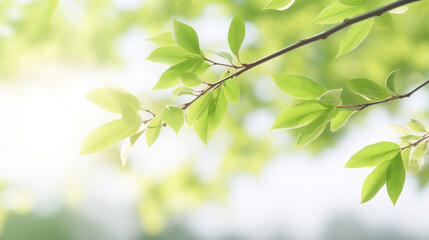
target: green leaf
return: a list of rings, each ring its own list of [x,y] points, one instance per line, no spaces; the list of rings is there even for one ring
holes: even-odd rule
[[[374,169],[368,176],[365,180],[362,187],[361,194],[361,203],[364,203],[372,199],[384,185],[386,182],[386,172],[390,165],[390,161],[381,164]]]
[[[396,95],[397,95],[395,88],[395,79],[396,75],[399,70],[399,69],[392,71],[388,76],[385,81],[385,85],[388,90],[389,90],[391,94]]]
[[[51,18],[53,17],[56,12],[58,8],[59,2],[59,0],[48,0],[48,17]]]
[[[398,125],[392,124],[388,126],[389,129],[394,132],[395,135],[399,137],[404,137],[412,134],[410,130],[408,128]]]
[[[193,91],[194,90],[188,87],[179,87],[175,89],[172,94],[171,98],[174,99],[178,97],[178,96],[187,95],[195,95]]]
[[[405,172],[404,165],[402,159],[401,154],[398,154],[392,161],[388,169],[387,168],[386,184],[387,190],[390,198],[394,206],[396,204],[397,200],[401,193],[404,185],[405,179]]]
[[[351,111],[341,110],[334,118],[331,123],[330,130],[333,132],[337,131],[337,130],[346,125],[351,116],[357,111]]]
[[[152,62],[163,63],[172,65],[177,64],[186,60],[190,57],[191,53],[180,47],[174,46],[166,46],[155,49],[146,59]]]
[[[339,3],[340,1],[340,3],[353,6],[354,5],[361,5],[367,1],[368,0],[338,0]]]
[[[406,171],[408,171],[410,167],[410,148],[408,148],[401,151],[401,158]]]
[[[163,122],[164,122],[173,129],[176,133],[177,134],[180,130],[182,127],[184,123],[184,115],[183,110],[177,107],[173,106],[166,106],[168,107],[164,108],[161,114],[161,118]]]
[[[291,7],[295,0],[270,0],[263,8],[264,10],[268,9],[272,9],[282,11],[287,9],[290,7]]]
[[[329,24],[342,22],[344,19],[353,17],[363,12],[362,7],[362,5],[356,5],[352,6],[343,4],[338,2],[335,2],[326,8],[318,15],[314,21],[315,23],[322,24]]]
[[[341,100],[341,95],[342,89],[333,89],[335,90],[330,90],[322,94],[318,99],[319,102],[325,105],[330,106],[336,106],[341,105],[342,101]]]
[[[362,78],[357,78],[359,79],[355,79],[347,81],[347,85],[350,90],[355,93],[359,95],[367,100],[383,100],[389,97],[390,95],[388,91],[384,88],[378,85],[378,84],[371,80]]]
[[[201,66],[203,62],[204,61],[200,58],[192,58],[171,67],[164,72],[157,83],[154,87],[153,90],[160,89],[165,89],[173,87],[181,83],[179,79],[182,74],[186,72],[195,72],[200,69]]]
[[[142,122],[141,117],[135,110],[135,108],[131,105],[127,104],[124,104],[120,105],[122,113],[122,118],[125,123],[130,126],[138,127],[140,126]]]
[[[186,121],[188,125],[188,126],[192,126],[194,121],[197,117],[201,111],[205,111],[208,107],[212,97],[213,97],[213,92],[209,92],[211,93],[207,93],[198,99],[193,103],[190,106],[187,110],[186,113]]]
[[[375,17],[375,25],[378,27],[383,29],[394,30],[394,25],[392,15],[389,13],[385,13],[380,16]]]
[[[412,119],[411,122],[407,123],[407,124],[411,130],[412,130],[416,132],[428,132],[425,126],[420,122],[418,120]]]
[[[148,146],[151,147],[151,146],[158,138],[160,134],[162,127],[162,122],[161,117],[159,114],[153,118],[149,124],[146,130],[146,138]]]
[[[144,132],[145,130],[142,131],[132,136],[128,139],[125,140],[121,148],[120,157],[121,155],[122,166],[124,167],[126,164],[126,162],[131,151],[133,147],[136,142]]]
[[[230,25],[228,35],[228,41],[230,48],[234,55],[238,56],[239,55],[239,51],[244,40],[245,36],[245,24],[243,19],[240,15],[236,15],[233,19]]]
[[[161,47],[166,46],[176,46],[176,42],[174,40],[173,36],[171,32],[163,32],[165,33],[161,33],[151,38],[147,39],[147,40],[152,42],[157,45]]]
[[[220,52],[212,51],[208,50],[207,52],[214,54],[226,60],[231,63],[233,62],[233,58],[232,55],[226,52]]]
[[[372,28],[374,21],[373,19],[369,19],[362,22],[357,23],[351,26],[350,26],[340,44],[340,49],[337,55],[337,57],[343,55],[352,51],[356,48],[363,42],[370,32]]]
[[[121,109],[119,104],[113,99],[106,89],[102,88],[94,90],[93,91],[85,95],[88,100],[89,100],[97,106],[102,109],[110,112],[117,113],[121,113]]]
[[[183,84],[184,85],[190,87],[194,87],[199,86],[202,82],[202,80],[194,73],[190,72],[186,72],[186,73],[181,74],[180,79]]]
[[[361,150],[351,157],[344,167],[349,168],[353,168],[372,167],[376,166],[388,161],[392,160],[396,155],[400,153],[400,147],[396,143],[388,142],[380,142],[367,146]]]
[[[297,140],[297,149],[301,148],[308,144],[314,140],[322,134],[331,116],[331,114],[335,111],[335,107],[330,109],[326,110],[320,114],[320,116],[313,121],[311,123],[304,127]]]
[[[214,91],[213,97],[209,106],[208,111],[209,123],[208,136],[210,137],[221,124],[224,120],[226,116],[228,107],[228,102],[225,96],[224,92],[222,88],[218,89],[215,93]]]
[[[322,94],[326,92],[326,89],[318,83],[306,77],[297,75],[280,75],[272,74],[273,79],[279,88],[288,95],[298,99],[315,100],[319,98]]]
[[[107,91],[115,102],[120,106],[121,105],[129,105],[136,111],[140,110],[141,104],[138,98],[135,96],[131,94],[125,89],[119,86],[118,86],[111,84],[106,83],[105,85]]]
[[[317,101],[311,100],[309,101],[305,101],[294,106],[289,107],[279,114],[274,123],[271,129],[280,129],[284,128],[288,129],[301,127],[309,124],[319,117],[323,113],[327,110],[327,107]]]
[[[113,146],[118,142],[134,134],[138,131],[139,127],[135,126],[131,126],[125,123],[123,120],[119,119],[100,126],[87,136],[83,143],[81,148],[80,155],[91,154],[105,151],[109,149]]]
[[[213,93],[209,99],[204,104],[200,109],[198,115],[194,121],[193,126],[196,133],[202,141],[206,144],[208,139],[214,132],[218,126],[222,123],[225,118],[227,111],[228,104],[223,92],[221,88]]]
[[[197,34],[193,28],[177,20],[174,20],[173,23],[173,30],[174,28],[173,35],[176,43],[181,47],[187,50],[192,53],[200,55],[202,53],[201,52],[199,44],[199,40]]]
[[[228,101],[229,102],[237,104],[239,103],[240,93],[240,91],[238,83],[235,79],[229,79],[222,84],[225,96]]]

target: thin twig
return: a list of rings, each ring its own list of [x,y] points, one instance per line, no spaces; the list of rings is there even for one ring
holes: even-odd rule
[[[244,68],[244,66],[237,66],[233,64],[227,64],[216,62],[210,59],[203,57],[204,60],[212,64],[212,66],[215,65],[228,67],[236,69]]]
[[[429,80],[426,81],[418,86],[418,87],[406,94],[394,96],[386,99],[384,100],[368,103],[363,104],[351,105],[341,106],[337,106],[337,108],[359,108],[355,111],[361,111],[370,106],[388,102],[393,101],[395,100],[409,97],[417,91],[426,85],[429,84]]]
[[[379,8],[357,16],[355,17],[346,19],[341,23],[325,31],[308,38],[301,40],[278,51],[260,59],[249,64],[243,64],[243,68],[235,73],[227,77],[222,79],[215,83],[211,85],[204,91],[198,95],[191,101],[181,105],[181,107],[184,111],[186,109],[193,103],[215,87],[232,78],[237,77],[253,68],[289,52],[317,41],[326,39],[333,34],[345,28],[362,21],[378,16],[380,16],[385,13],[396,8],[415,2],[422,1],[420,0],[398,0]]]
[[[407,146],[401,148],[400,150],[402,151],[409,148],[417,146],[417,145],[426,140],[429,138],[429,134],[426,134],[422,136],[422,138],[415,142]]]

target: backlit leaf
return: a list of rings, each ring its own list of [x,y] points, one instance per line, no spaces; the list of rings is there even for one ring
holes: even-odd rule
[[[175,41],[171,32],[163,32],[165,33],[161,33],[151,38],[147,39],[147,40],[152,42],[157,45],[161,47],[164,46],[175,46],[177,45]]]
[[[351,157],[344,167],[349,168],[353,168],[372,167],[376,166],[388,161],[392,160],[396,155],[400,153],[400,147],[396,143],[388,142],[379,142],[365,147]]]
[[[82,145],[80,153],[81,155],[88,154],[103,152],[109,149],[117,143],[122,140],[134,134],[138,131],[140,126],[131,126],[127,124],[121,119],[119,119],[100,126],[87,136]]]
[[[202,81],[195,73],[191,72],[187,72],[180,75],[180,79],[183,85],[190,87],[195,87],[201,84],[202,82]]]
[[[337,57],[343,55],[352,51],[356,48],[363,42],[370,32],[372,28],[374,20],[373,19],[369,19],[362,22],[357,23],[351,26],[350,26],[342,40],[340,44],[340,48]]]
[[[383,163],[376,167],[368,176],[365,180],[362,187],[361,194],[361,203],[364,203],[372,199],[384,185],[386,182],[387,169],[388,169],[390,165],[390,161]]]
[[[153,90],[160,89],[165,89],[173,87],[179,84],[180,84],[180,77],[183,73],[188,72],[194,72],[200,69],[201,66],[203,62],[204,61],[200,58],[191,58],[187,60],[171,67],[164,72],[157,83],[154,87]]]
[[[402,159],[401,154],[398,154],[392,161],[388,169],[387,168],[386,184],[387,190],[390,198],[394,206],[396,204],[397,200],[401,193],[404,185],[405,179],[405,172],[404,165]]]
[[[362,78],[357,78],[359,79],[355,79],[347,81],[347,85],[350,90],[355,93],[361,96],[367,100],[383,100],[389,97],[390,95],[389,91],[386,89],[378,85],[378,84],[371,80]]]
[[[230,25],[228,35],[228,41],[230,48],[234,55],[238,56],[239,55],[239,51],[244,40],[245,36],[245,25],[244,21],[241,16],[242,15],[236,15],[233,19]]]
[[[173,23],[173,30],[174,28],[173,35],[176,43],[181,47],[187,50],[192,53],[200,55],[201,53],[199,42],[199,40],[197,34],[193,28],[177,20],[174,20]]]
[[[344,4],[337,2],[335,2],[326,8],[318,15],[314,21],[315,23],[322,24],[326,24],[339,23],[343,21],[344,19],[353,17],[363,12],[362,7],[361,5],[354,5],[352,6]]]
[[[235,79],[230,79],[226,81],[225,81],[222,86],[223,86],[224,93],[227,100],[232,103],[238,104],[239,102],[240,95],[240,91],[238,83]]]
[[[146,131],[146,138],[148,146],[151,147],[151,146],[158,138],[160,134],[162,127],[162,122],[160,114],[159,114],[153,118],[148,125]]]
[[[113,99],[106,89],[102,88],[94,90],[93,91],[85,95],[88,100],[89,100],[100,108],[107,111],[115,113],[121,113],[121,111],[120,104]]]
[[[337,131],[337,130],[346,125],[351,116],[357,111],[353,111],[341,110],[333,119],[331,123],[330,130],[333,132]]]
[[[144,132],[145,130],[142,131],[136,134],[125,140],[121,148],[121,152],[120,152],[122,164],[123,168],[125,166],[130,153],[133,147],[136,142]]]
[[[319,117],[323,112],[327,110],[327,107],[323,105],[317,101],[305,101],[298,104],[287,108],[282,112],[279,115],[276,119],[271,129],[283,129],[281,128],[288,129],[295,128],[304,126],[310,123]]]
[[[325,105],[330,106],[337,106],[341,104],[342,103],[341,99],[341,95],[342,89],[332,89],[334,90],[330,90],[322,94],[318,99],[319,102]]]
[[[297,149],[303,147],[308,144],[314,140],[322,134],[327,124],[332,113],[334,112],[335,108],[331,108],[331,109],[326,110],[319,115],[320,116],[303,128],[297,140]]]
[[[183,125],[184,123],[184,115],[183,110],[177,107],[173,106],[166,106],[168,107],[164,108],[161,114],[162,121],[172,128],[176,133],[177,134]]]
[[[411,122],[407,123],[408,127],[412,130],[416,132],[427,132],[427,130],[425,126],[420,122],[418,120],[412,119]]]
[[[391,72],[388,76],[385,81],[385,85],[388,90],[389,90],[391,94],[396,95],[397,95],[395,88],[395,79],[396,75],[399,70],[399,69]]]
[[[154,62],[163,63],[172,65],[177,64],[186,60],[190,57],[191,53],[180,47],[174,46],[166,46],[155,49],[147,58],[148,61]]]
[[[279,88],[288,95],[298,99],[315,100],[319,98],[322,94],[326,92],[326,89],[318,83],[306,77],[297,75],[280,75],[272,74],[273,79]]]

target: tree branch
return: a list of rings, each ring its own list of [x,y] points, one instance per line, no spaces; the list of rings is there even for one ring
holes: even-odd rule
[[[378,16],[380,16],[385,13],[396,8],[415,2],[422,1],[420,0],[398,0],[379,8],[357,16],[355,17],[346,19],[341,23],[325,31],[308,38],[303,39],[278,51],[244,66],[244,68],[233,74],[212,84],[192,100],[191,101],[181,105],[181,107],[183,110],[187,109],[190,105],[200,98],[205,94],[217,86],[221,85],[224,82],[235,77],[237,77],[253,68],[271,60],[284,54],[317,41],[326,39],[333,34],[345,28],[362,21]]]
[[[388,102],[393,101],[395,100],[409,97],[417,91],[426,85],[429,84],[429,80],[426,81],[413,90],[406,94],[394,96],[386,99],[384,100],[368,103],[363,104],[351,105],[341,106],[337,106],[337,108],[359,108],[355,111],[361,111],[370,106]]]
[[[401,148],[400,150],[402,151],[409,148],[417,146],[417,145],[426,140],[429,138],[429,134],[426,134],[424,135],[417,141],[407,146]]]

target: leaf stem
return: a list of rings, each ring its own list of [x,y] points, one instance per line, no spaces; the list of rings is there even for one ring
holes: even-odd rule
[[[407,146],[401,148],[400,150],[402,151],[409,148],[417,146],[417,145],[426,140],[429,138],[429,134],[426,134],[422,136],[422,138],[415,142]]]

